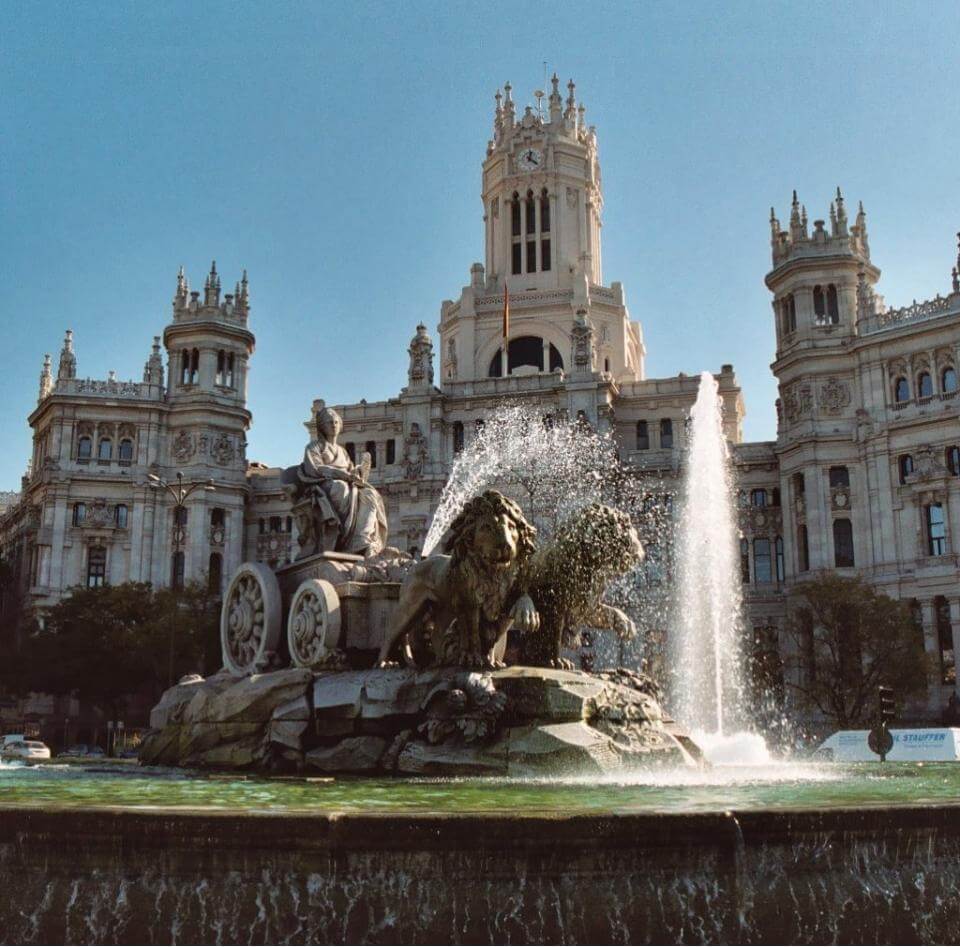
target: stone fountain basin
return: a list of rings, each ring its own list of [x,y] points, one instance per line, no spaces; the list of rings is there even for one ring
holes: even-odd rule
[[[576,814],[287,813],[0,807],[0,940],[11,943],[257,943],[483,944],[488,943],[956,943],[960,932],[960,805],[694,813]]]
[[[445,776],[474,775],[606,775],[627,768],[651,765],[697,765],[699,751],[663,712],[654,695],[632,686],[638,679],[627,672],[605,676],[543,668],[513,667],[481,675],[450,668],[423,670],[402,668],[331,672],[287,669],[236,679],[223,672],[205,680],[195,677],[168,690],[151,714],[151,731],[140,750],[143,763],[189,767],[375,775],[387,774]]]

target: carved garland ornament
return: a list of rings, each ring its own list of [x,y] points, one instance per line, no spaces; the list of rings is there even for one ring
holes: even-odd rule
[[[282,615],[280,590],[275,574],[265,564],[248,562],[239,567],[231,581],[224,599],[221,615],[221,642],[224,665],[235,677],[242,677],[265,670],[270,666],[280,640]]]

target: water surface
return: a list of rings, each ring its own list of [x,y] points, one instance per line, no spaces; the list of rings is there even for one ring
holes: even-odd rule
[[[118,806],[139,810],[160,807],[218,810],[425,813],[493,812],[558,813],[704,812],[731,809],[800,808],[960,802],[960,764],[881,764],[777,763],[758,766],[719,766],[707,771],[669,770],[607,780],[579,779],[522,781],[505,779],[419,779],[275,778],[205,773],[131,765],[100,763],[33,766],[0,763],[0,805],[77,807]]]

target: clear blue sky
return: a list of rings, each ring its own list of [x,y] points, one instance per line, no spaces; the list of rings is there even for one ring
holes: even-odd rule
[[[794,186],[813,218],[825,216],[838,183],[852,208],[864,200],[874,260],[885,271],[880,287],[893,306],[947,291],[960,221],[960,97],[957,64],[960,5],[929,3],[438,4],[5,2],[0,49],[0,305],[4,346],[0,379],[0,488],[16,488],[31,449],[26,417],[35,404],[43,353],[58,353],[64,328],[74,328],[80,376],[139,378],[153,337],[168,320],[177,267],[183,262],[196,289],[215,257],[226,287],[248,267],[257,344],[250,375],[250,458],[276,464],[293,462],[302,448],[302,423],[315,396],[334,402],[394,396],[405,381],[407,343],[420,319],[434,332],[442,298],[455,298],[483,249],[479,175],[497,86],[510,79],[521,106],[542,82],[543,65],[575,81],[599,136],[605,190],[604,279],[623,281],[632,315],[644,324],[650,377],[734,364],[745,393],[749,440],[774,437],[773,327],[763,277],[769,265],[769,206],[785,219]]]

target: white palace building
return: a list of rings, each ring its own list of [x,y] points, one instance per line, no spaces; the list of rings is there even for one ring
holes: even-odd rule
[[[932,661],[927,710],[937,714],[956,685],[954,656],[960,643],[960,283],[955,269],[949,293],[899,309],[888,308],[874,289],[881,272],[872,260],[862,205],[851,220],[839,189],[826,219],[809,222],[795,195],[786,226],[770,211],[772,266],[766,277],[778,339],[772,367],[779,384],[777,440],[742,442],[743,399],[731,364],[717,373],[741,488],[742,572],[752,627],[782,639],[789,588],[822,569],[860,575],[915,607]],[[604,282],[601,231],[603,200],[597,138],[571,81],[564,96],[555,77],[543,108],[516,111],[509,84],[496,97],[493,131],[482,166],[483,262],[474,263],[457,299],[441,302],[436,345],[423,324],[410,342],[408,385],[390,400],[339,406],[347,451],[372,454],[371,481],[386,498],[392,545],[419,550],[453,459],[474,434],[478,419],[506,401],[526,403],[544,415],[582,416],[599,430],[613,430],[626,464],[669,480],[683,468],[685,420],[697,394],[697,376],[646,377],[642,325],[631,318],[620,282]],[[255,558],[279,566],[297,553],[290,509],[280,483],[281,468],[248,462],[244,451],[251,418],[245,387],[255,343],[246,274],[227,295],[214,264],[199,293],[180,271],[170,320],[148,354],[141,382],[82,378],[69,331],[56,367],[44,360],[37,406],[29,418],[35,448],[20,494],[0,494],[0,550],[17,574],[21,596],[38,605],[51,604],[72,585],[203,578],[219,586],[242,561]],[[191,495],[176,556],[171,499],[148,485],[148,474],[174,479],[177,470],[188,480],[212,479],[216,489]],[[15,597],[8,592],[0,608],[4,630],[16,634]],[[506,288],[510,299],[510,342],[504,352],[502,318]],[[304,414],[317,393],[302,392]]]

